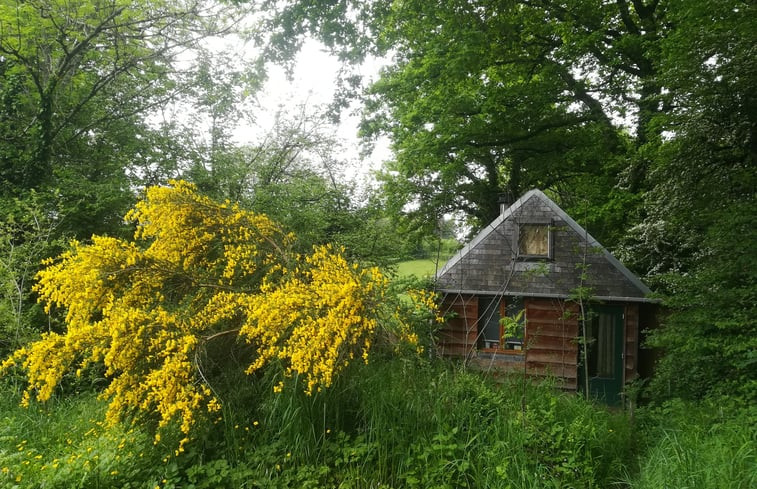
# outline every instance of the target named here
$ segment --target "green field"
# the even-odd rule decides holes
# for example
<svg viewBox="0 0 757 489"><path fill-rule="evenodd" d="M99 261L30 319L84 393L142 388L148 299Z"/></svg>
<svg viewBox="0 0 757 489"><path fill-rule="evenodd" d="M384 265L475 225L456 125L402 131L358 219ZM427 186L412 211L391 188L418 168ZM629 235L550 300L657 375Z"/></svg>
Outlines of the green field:
<svg viewBox="0 0 757 489"><path fill-rule="evenodd" d="M437 269L437 265L435 261L430 259L420 259L416 260L412 260L401 262L398 265L397 272L399 277L405 277L413 275L419 278L433 277ZM440 271L446 261L446 260L443 260L438 263L438 268Z"/></svg>

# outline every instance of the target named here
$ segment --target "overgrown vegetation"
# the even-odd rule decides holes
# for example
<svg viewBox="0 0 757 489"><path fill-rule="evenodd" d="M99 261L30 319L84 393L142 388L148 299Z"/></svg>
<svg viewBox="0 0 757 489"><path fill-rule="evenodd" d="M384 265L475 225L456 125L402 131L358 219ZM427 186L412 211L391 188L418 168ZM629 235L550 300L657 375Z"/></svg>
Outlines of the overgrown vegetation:
<svg viewBox="0 0 757 489"><path fill-rule="evenodd" d="M250 376L272 368L283 377L274 389L282 390L286 380L295 376L304 384L307 395L330 386L341 370L357 359L368 361L370 347L380 337L379 323L396 342L417 343L417 336L399 315L383 314L387 281L377 268L363 268L346 260L340 250L327 245L313 248L306 256L292 251L296 236L286 232L266 216L199 195L194 185L179 180L166 187L151 187L125 219L137 225L133 241L93 235L91 244L71 243L70 249L55 259L47 259L34 288L48 313L58 306L66 313L64 333L49 332L19 349L0 364L0 374L19 368L29 380L22 399L25 405L33 398L44 403L67 375L85 376L88 368L104 366L108 384L101 397L110 400L106 418L113 424L129 414L157 421L160 428L175 421L184 435L178 450L189 440L198 416L215 415L222 407L214 378L216 371L239 367ZM226 355L237 357L241 365L227 363L214 343L224 341ZM417 303L433 313L435 305L428 299Z"/></svg>
<svg viewBox="0 0 757 489"><path fill-rule="evenodd" d="M643 408L630 420L627 414L593 405L572 394L562 394L550 385L495 384L474 374L446 365L407 359L376 359L374 364L358 366L330 390L307 397L296 384L274 394L275 377L263 380L265 387L242 383L220 419L197 427L199 436L177 454L174 450L179 432L155 442L147 427L125 423L107 427L98 419L107 406L88 391L73 397L58 396L46 405L34 403L27 409L19 407L20 391L7 381L2 386L0 442L0 487L108 488L204 488L369 487L465 488L621 487L638 488L678 487L707 488L714 487L749 488L757 482L755 411L673 402L658 408Z"/></svg>
<svg viewBox="0 0 757 489"><path fill-rule="evenodd" d="M654 484L667 474L656 465L658 458L682 454L670 477L707 485L713 478L746 485L756 458L750 442L756 436L750 422L754 410L721 409L717 425L708 417L682 428L676 420L691 416L678 403L637 415L642 423L637 431L626 413L596 406L547 382L536 384L516 376L495 382L422 353L432 350L436 308L432 292L406 288L424 282L412 277L389 287L378 270L362 270L329 247L316 247L310 256L292 252L294 238L266 217L198 195L193 185L175 181L171 186L150 188L128 217L138 223L134 242L94 236L91 245L74 244L39 274L35 290L50 309L57 305L65 311L64 333L47 333L3 361L3 430L0 434L0 481L12 487L163 487L418 487L604 487L615 483ZM700 461L717 462L730 457L737 465L734 470L692 475L688 467ZM697 453L704 445L711 453Z"/></svg>
<svg viewBox="0 0 757 489"><path fill-rule="evenodd" d="M757 130L755 4L744 0L449 2L375 0L212 2L5 0L0 1L0 358L6 370L0 385L0 488L338 487L343 488L756 487L757 366L756 221ZM630 413L610 411L544 385L497 384L429 357L436 325L429 291L408 294L407 287L424 283L422 268L398 270L421 278L384 283L399 261L445 259L457 249L455 221L474 233L497 215L501 193L511 201L533 186L542 188L656 290L667 310L661 325L645 337L661 354L653 379L637 386L644 404ZM336 108L362 92L364 137L390 137L395 153L378 173L378 183L362 196L341 172L345 163L325 110L276 115L277 127L256 141L238 145L231 130L238 120L254 121L251 97L264 84L265 62L291 62L307 35L319 39L345 62ZM131 241L135 224L122 219L151 185L165 187L172 179L189 181L195 213L176 205L162 215L131 215L147 233ZM379 77L363 88L348 64L388 52L393 56ZM260 53L216 52L201 41L233 34ZM40 275L41 261L62 254L62 258Z"/></svg>
<svg viewBox="0 0 757 489"><path fill-rule="evenodd" d="M730 405L724 397L715 401L696 403L677 400L667 402L657 407L649 407L639 411L637 432L639 457L628 467L629 475L624 480L630 487L642 489L665 487L711 488L716 487L743 488L753 487L757 482L757 430L755 426L757 411L753 405L747 407Z"/></svg>

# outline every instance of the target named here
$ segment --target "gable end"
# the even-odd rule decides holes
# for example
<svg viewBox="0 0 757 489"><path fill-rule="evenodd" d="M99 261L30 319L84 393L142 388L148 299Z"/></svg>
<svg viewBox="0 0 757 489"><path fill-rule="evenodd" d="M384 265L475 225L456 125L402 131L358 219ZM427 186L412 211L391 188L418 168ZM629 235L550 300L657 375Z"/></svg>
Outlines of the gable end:
<svg viewBox="0 0 757 489"><path fill-rule="evenodd" d="M534 189L525 194L486 227L447 262L437 275L437 287L444 292L458 292L568 298L580 285L591 287L595 297L610 300L626 300L646 302L651 291L596 240L541 191ZM522 256L518 240L522 225L549 223L549 254L544 254L543 248L536 248L542 255ZM583 284L580 277L584 263L588 278Z"/></svg>

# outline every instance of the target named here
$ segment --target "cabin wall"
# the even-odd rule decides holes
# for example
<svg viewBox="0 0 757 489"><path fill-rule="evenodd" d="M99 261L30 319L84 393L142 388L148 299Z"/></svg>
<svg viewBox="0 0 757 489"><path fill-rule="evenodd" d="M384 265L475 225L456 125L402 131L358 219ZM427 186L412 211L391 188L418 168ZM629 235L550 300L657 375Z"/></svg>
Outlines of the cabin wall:
<svg viewBox="0 0 757 489"><path fill-rule="evenodd" d="M438 347L441 355L455 357L469 357L475 350L477 335L478 307L478 299L476 295L462 294L448 294L443 299L441 310L449 318L439 333L438 342Z"/></svg>
<svg viewBox="0 0 757 489"><path fill-rule="evenodd" d="M554 376L565 390L573 390L577 389L578 363L578 311L576 306L559 299L529 298L524 299L525 314L527 321L524 352L500 351L479 351L476 346L478 334L478 297L470 294L448 294L443 301L441 310L450 313L450 317L439 333L438 346L441 355L451 357L465 357L470 366L497 374L509 372L524 372L524 365L526 374L537 377Z"/></svg>
<svg viewBox="0 0 757 489"><path fill-rule="evenodd" d="M576 305L556 299L526 298L524 302L527 320L526 335L526 350L525 357L527 373L534 376L554 376L562 383L561 387L567 390L576 390L578 373L578 339L579 334L578 321L579 313Z"/></svg>
<svg viewBox="0 0 757 489"><path fill-rule="evenodd" d="M523 353L508 351L482 351L477 348L478 326L478 296L469 294L449 294L444 299L441 309L451 316L439 333L438 346L441 356L465 358L470 366L496 374L503 374L509 372L525 373L530 376L539 377L554 376L565 390L578 390L579 351L579 337L581 333L578 320L580 313L577 305L560 299L538 298L524 298L524 303L527 326ZM635 303L614 303L624 308L624 384L638 377L639 353L640 305Z"/></svg>

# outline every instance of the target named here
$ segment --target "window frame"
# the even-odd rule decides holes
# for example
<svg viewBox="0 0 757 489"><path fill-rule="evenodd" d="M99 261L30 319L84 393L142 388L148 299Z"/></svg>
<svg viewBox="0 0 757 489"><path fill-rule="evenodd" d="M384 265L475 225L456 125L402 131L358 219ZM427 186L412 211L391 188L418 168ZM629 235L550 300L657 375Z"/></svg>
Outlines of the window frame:
<svg viewBox="0 0 757 489"><path fill-rule="evenodd" d="M509 296L505 296L487 295L483 294L478 296L478 317L477 322L480 339L477 343L477 350L482 352L491 353L499 353L513 355L524 355L527 338L527 320L525 310L525 301L521 300L521 307L524 312L523 321L523 337L520 345L520 349L510 349L504 347L507 343L504 327L501 323L501 317L507 317ZM486 346L486 342L495 342L485 337L484 328L487 322L482 319L481 298L486 298L489 304L497 301L498 327L499 325L497 347ZM511 301L516 302L515 298L510 298Z"/></svg>
<svg viewBox="0 0 757 489"><path fill-rule="evenodd" d="M516 229L516 258L525 261L550 261L554 259L554 245L553 222L552 220L527 220L529 221L519 222ZM547 254L531 254L521 253L521 244L522 230L524 226L545 226L547 231Z"/></svg>

